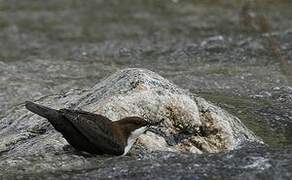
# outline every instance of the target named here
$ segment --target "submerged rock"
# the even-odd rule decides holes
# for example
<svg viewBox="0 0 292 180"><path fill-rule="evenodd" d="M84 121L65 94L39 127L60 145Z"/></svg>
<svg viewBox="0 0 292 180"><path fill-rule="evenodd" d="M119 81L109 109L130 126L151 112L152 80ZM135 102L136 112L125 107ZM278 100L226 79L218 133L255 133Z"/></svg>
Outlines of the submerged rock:
<svg viewBox="0 0 292 180"><path fill-rule="evenodd" d="M163 151L186 152L200 153L205 152L217 152L234 149L246 142L262 142L255 135L242 124L240 120L227 112L199 97L197 97L182 89L155 73L144 69L126 69L116 73L105 79L89 90L75 90L62 94L52 95L36 100L36 102L54 108L63 108L80 109L91 112L101 114L114 121L129 116L141 116L150 121L156 122L163 120L160 126L153 128L145 134L141 136L133 149L142 149L148 151ZM63 147L68 143L62 138L61 134L54 130L47 120L31 113L24 108L22 104L10 110L0 121L0 142L1 140L0 152L12 154L29 154L56 153L64 151Z"/></svg>

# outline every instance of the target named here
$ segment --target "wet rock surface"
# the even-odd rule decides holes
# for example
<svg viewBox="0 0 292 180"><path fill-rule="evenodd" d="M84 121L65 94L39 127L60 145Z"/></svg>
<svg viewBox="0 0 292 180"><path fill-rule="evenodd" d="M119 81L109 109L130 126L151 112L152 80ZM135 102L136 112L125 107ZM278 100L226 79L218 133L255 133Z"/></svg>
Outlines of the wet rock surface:
<svg viewBox="0 0 292 180"><path fill-rule="evenodd" d="M151 131L138 138L139 145L148 152L155 151L162 151L189 152L199 153L206 152L218 152L235 149L236 147L244 145L244 142L256 142L261 143L261 140L243 125L239 119L231 115L225 111L211 104L202 98L194 97L189 93L177 87L176 86L157 74L145 69L130 68L120 71L105 79L91 89L87 90L76 90L68 92L62 96L56 96L44 97L36 103L59 109L64 108L77 109L103 115L114 121L131 116L136 116L143 117L147 120L153 123L160 122L159 126L153 126ZM48 152L52 149L61 150L66 143L59 134L55 130L48 134L49 126L48 121L26 110L22 104L7 114L1 121L0 126L0 138L2 146L0 151L9 151L2 154L23 154L23 148L26 155L42 152Z"/></svg>
<svg viewBox="0 0 292 180"><path fill-rule="evenodd" d="M210 154L181 154L170 152L157 152L136 158L127 156L123 157L84 157L70 153L57 153L53 156L42 155L9 157L3 157L0 162L2 173L1 178L20 179L26 178L37 179L82 179L86 178L93 179L176 179L199 179L203 178L228 179L289 179L291 176L291 160L292 148L283 149L262 147L244 149L236 150L231 152Z"/></svg>
<svg viewBox="0 0 292 180"><path fill-rule="evenodd" d="M136 178L187 179L206 177L225 179L229 177L236 179L289 179L291 172L292 117L291 76L283 70L279 58L274 55L267 34L258 32L257 21L251 21L250 27L241 27L247 24L244 20L263 14L267 16L271 27L270 31L283 57L287 60L286 68L291 69L292 26L291 22L291 1L281 0L274 2L259 0L256 7L244 6L245 1L172 1L168 0L156 1L85 1L7 1L0 2L0 109L1 133L7 136L16 132L4 130L8 127L20 128L28 132L21 135L9 145L0 144L1 158L0 164L1 178L20 178L26 177L45 178L70 178L99 177ZM268 146L254 146L223 153L198 155L173 153L145 153L140 159L134 155L129 157L86 157L64 149L65 140L40 118L35 123L35 128L27 129L27 124L11 124L4 118L16 119L19 115L11 112L20 108L22 101L29 99L38 99L46 96L64 100L60 105L70 101L63 96L75 94L76 98L85 89L92 87L105 77L117 71L129 67L140 67L156 72L181 87L201 96L240 118L246 126L258 135ZM12 148L14 143L34 138L32 145L41 141L50 140L47 144L55 143L57 147L46 146L34 155L25 149L32 146L21 146ZM49 104L58 108L56 104Z"/></svg>

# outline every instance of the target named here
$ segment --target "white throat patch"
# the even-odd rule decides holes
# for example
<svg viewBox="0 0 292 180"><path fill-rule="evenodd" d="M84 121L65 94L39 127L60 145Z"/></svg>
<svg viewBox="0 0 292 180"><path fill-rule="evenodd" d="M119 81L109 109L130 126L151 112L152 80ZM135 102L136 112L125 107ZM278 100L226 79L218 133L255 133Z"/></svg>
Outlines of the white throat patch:
<svg viewBox="0 0 292 180"><path fill-rule="evenodd" d="M127 144L124 150L124 152L122 156L126 155L134 143L138 137L146 131L146 127L141 127L141 128L134 130L131 134L127 141Z"/></svg>

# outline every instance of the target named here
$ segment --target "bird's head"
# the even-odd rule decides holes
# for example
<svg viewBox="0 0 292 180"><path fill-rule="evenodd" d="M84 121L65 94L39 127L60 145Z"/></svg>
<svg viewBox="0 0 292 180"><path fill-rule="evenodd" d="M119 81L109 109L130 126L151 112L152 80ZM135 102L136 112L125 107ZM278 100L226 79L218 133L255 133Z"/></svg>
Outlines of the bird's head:
<svg viewBox="0 0 292 180"><path fill-rule="evenodd" d="M128 137L132 135L132 136L137 137L142 134L151 126L153 126L158 125L161 121L153 123L151 122L149 122L144 119L140 117L127 117L113 123L118 124L120 128L121 127L125 135Z"/></svg>
<svg viewBox="0 0 292 180"><path fill-rule="evenodd" d="M125 138L126 136L125 143L126 147L125 148L124 153L123 155L127 154L131 147L134 143L136 139L148 129L150 128L150 126L158 125L161 121L156 123L153 123L149 122L142 118L138 117L127 117L113 123L114 125L119 127L120 130L123 134Z"/></svg>

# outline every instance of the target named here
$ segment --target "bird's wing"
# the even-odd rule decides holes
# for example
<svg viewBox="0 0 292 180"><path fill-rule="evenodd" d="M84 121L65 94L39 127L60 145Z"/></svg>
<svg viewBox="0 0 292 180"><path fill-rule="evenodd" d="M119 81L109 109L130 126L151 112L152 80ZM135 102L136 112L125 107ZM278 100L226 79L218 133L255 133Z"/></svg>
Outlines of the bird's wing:
<svg viewBox="0 0 292 180"><path fill-rule="evenodd" d="M124 146L123 144L118 142L114 135L112 131L112 121L107 118L101 115L97 114L90 113L88 112L75 110L61 109L62 114L72 123L74 127L80 131L85 137L101 151L105 153L109 153L110 152L113 154L122 154L124 151Z"/></svg>

